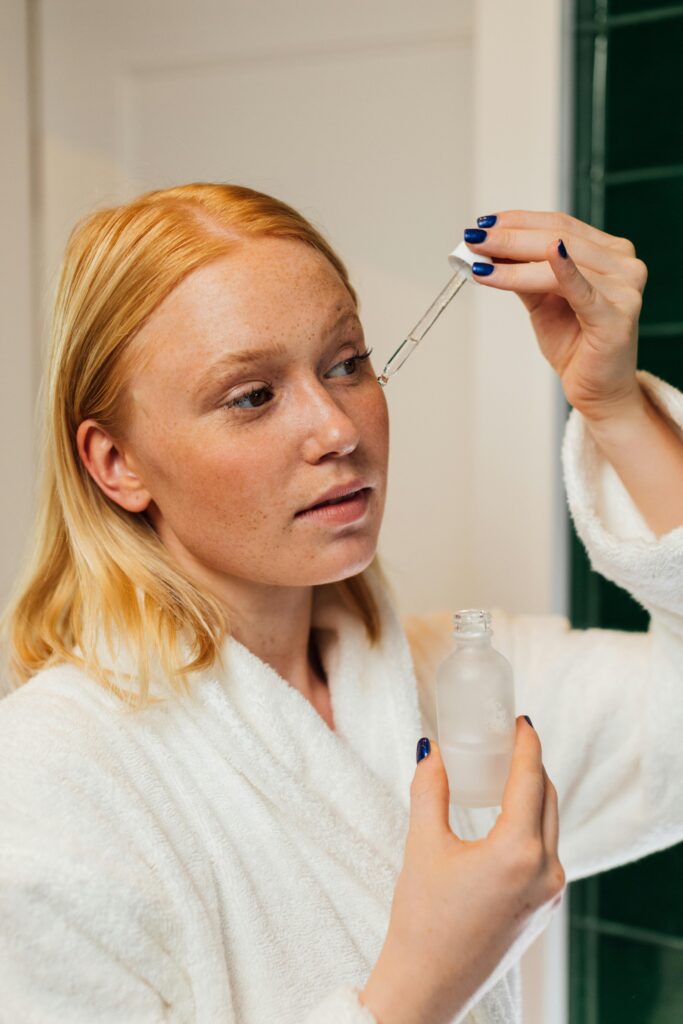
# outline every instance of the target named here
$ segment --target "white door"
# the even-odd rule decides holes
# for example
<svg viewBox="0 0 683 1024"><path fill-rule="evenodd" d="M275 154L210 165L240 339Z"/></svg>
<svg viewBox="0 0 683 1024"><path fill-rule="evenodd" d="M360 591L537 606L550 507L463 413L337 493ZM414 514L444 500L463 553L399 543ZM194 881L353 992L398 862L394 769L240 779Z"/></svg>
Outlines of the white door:
<svg viewBox="0 0 683 1024"><path fill-rule="evenodd" d="M95 205L119 201L150 188L197 180L219 180L249 185L288 201L322 228L347 262L362 303L361 313L378 370L450 276L446 257L471 217L471 187L467 140L471 138L472 0L381 0L348 2L259 0L117 0L116 4L83 0L47 0L40 5L45 293L50 293L66 238L75 220ZM469 592L464 574L466 446L452 443L466 431L469 296L461 294L410 365L387 388L392 423L390 485L380 551L405 611L447 607Z"/></svg>

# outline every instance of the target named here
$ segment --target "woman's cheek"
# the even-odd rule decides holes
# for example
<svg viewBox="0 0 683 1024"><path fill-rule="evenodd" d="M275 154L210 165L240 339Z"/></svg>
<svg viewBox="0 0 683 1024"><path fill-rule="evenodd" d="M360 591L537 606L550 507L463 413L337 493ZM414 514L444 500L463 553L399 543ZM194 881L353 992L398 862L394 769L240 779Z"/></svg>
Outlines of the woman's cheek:
<svg viewBox="0 0 683 1024"><path fill-rule="evenodd" d="M282 447L273 440L255 436L249 443L230 447L229 455L211 461L202 474L206 490L212 494L216 508L229 509L243 521L263 520L266 509L276 503L281 490L281 474L277 468L283 462Z"/></svg>
<svg viewBox="0 0 683 1024"><path fill-rule="evenodd" d="M387 402L383 390L378 386L379 395L376 396L367 428L367 444L377 452L377 457L386 463L388 459L389 435L389 419Z"/></svg>

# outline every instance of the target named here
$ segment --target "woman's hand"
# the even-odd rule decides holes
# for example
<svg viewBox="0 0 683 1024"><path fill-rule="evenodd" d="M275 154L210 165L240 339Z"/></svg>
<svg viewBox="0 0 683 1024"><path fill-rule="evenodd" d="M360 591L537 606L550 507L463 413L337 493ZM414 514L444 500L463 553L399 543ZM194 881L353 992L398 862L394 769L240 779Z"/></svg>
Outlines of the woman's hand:
<svg viewBox="0 0 683 1024"><path fill-rule="evenodd" d="M386 939L378 960L360 996L380 1024L445 1024L467 1005L504 956L536 911L545 904L559 901L566 879L557 855L559 831L557 794L542 764L540 741L534 729L519 715L511 767L496 823L484 839L464 842L449 827L449 783L437 743L432 743L431 753L418 764L411 789L411 816L401 873L397 881Z"/></svg>
<svg viewBox="0 0 683 1024"><path fill-rule="evenodd" d="M588 418L597 421L642 403L642 393L635 374L637 359L638 321L648 271L629 240L608 234L565 214L510 210L499 213L481 241L483 229L468 229L464 236L469 247L498 261L486 276L475 274L475 280L485 286L516 292L527 307L542 353L560 377L568 402ZM567 255L563 258L561 242Z"/></svg>

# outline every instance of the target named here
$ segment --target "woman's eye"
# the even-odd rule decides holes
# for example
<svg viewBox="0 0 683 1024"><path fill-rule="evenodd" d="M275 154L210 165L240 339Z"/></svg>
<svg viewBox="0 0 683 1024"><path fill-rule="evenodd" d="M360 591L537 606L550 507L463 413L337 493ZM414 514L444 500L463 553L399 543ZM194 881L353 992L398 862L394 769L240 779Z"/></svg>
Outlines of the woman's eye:
<svg viewBox="0 0 683 1024"><path fill-rule="evenodd" d="M266 385L251 390L223 403L225 408L233 408L245 410L250 410L258 408L268 403L273 397L273 391L270 386ZM334 366L327 376L341 376L346 377L356 375L359 363L368 359L372 353L372 348L363 354L356 354L340 362ZM335 373L339 368L343 368L341 373Z"/></svg>
<svg viewBox="0 0 683 1024"><path fill-rule="evenodd" d="M268 401L268 396L272 397L272 392L271 388L264 386L241 395L225 403L225 407L230 408L251 409L260 407ZM253 403L251 404L242 404L244 403Z"/></svg>
<svg viewBox="0 0 683 1024"><path fill-rule="evenodd" d="M372 353L372 348L363 354L355 354L335 365L328 375L332 375L334 370L340 367L346 368L347 372L340 374L333 374L336 376L351 376L356 372L359 363L368 359Z"/></svg>

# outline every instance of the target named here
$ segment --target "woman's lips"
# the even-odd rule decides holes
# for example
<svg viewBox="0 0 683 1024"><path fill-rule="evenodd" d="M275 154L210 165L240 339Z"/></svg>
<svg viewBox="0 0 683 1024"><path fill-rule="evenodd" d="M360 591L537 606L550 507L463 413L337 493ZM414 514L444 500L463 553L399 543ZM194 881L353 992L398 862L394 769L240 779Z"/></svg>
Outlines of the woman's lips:
<svg viewBox="0 0 683 1024"><path fill-rule="evenodd" d="M297 513L295 518L316 521L325 525L343 525L354 521L365 515L369 504L370 487L365 487L333 504L320 506Z"/></svg>

